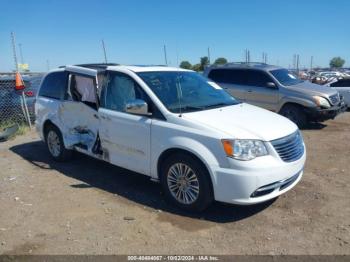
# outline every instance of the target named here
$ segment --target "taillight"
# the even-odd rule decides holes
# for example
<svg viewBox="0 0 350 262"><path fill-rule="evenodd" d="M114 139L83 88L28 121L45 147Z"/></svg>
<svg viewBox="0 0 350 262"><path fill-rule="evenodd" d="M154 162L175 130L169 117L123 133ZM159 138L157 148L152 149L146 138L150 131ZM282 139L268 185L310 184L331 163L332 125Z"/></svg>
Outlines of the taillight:
<svg viewBox="0 0 350 262"><path fill-rule="evenodd" d="M24 94L29 97L33 97L34 96L34 92L32 91L25 91Z"/></svg>

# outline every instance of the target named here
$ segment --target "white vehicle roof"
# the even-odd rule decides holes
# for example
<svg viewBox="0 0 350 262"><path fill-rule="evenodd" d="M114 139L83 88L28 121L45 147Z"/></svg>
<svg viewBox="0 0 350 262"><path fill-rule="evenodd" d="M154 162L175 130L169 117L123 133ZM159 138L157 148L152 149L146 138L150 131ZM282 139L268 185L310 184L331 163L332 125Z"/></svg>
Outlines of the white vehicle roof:
<svg viewBox="0 0 350 262"><path fill-rule="evenodd" d="M137 73L140 72L145 72L162 71L192 71L180 68L163 66L131 66L123 65L119 65L117 66L109 66L108 65L107 70L111 70L126 69Z"/></svg>
<svg viewBox="0 0 350 262"><path fill-rule="evenodd" d="M171 71L180 72L192 72L192 70L189 70L175 67L161 66L147 66L127 65L111 65L113 66L108 66L104 67L104 70L118 71L121 70L128 70L137 73L142 72L167 71L167 72ZM54 69L50 70L50 72L58 72L66 70L70 71L74 71L78 72L80 68L84 71L92 71L97 68L84 66L74 65L67 65Z"/></svg>

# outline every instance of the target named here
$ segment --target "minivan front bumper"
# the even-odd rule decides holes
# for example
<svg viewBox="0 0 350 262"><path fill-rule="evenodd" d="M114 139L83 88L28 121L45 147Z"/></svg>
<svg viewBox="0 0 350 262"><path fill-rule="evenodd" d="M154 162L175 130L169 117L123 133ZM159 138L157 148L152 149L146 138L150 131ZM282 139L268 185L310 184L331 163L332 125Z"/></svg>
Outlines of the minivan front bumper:
<svg viewBox="0 0 350 262"><path fill-rule="evenodd" d="M279 160L272 156L261 157L256 159L256 163L249 163L249 161L245 161L246 163L233 169L229 168L212 167L211 171L213 172L214 176L213 182L214 196L216 201L242 205L251 205L267 201L276 197L286 192L294 187L300 180L303 175L303 171L306 158L306 153L304 152L303 156L296 161L289 163Z"/></svg>
<svg viewBox="0 0 350 262"><path fill-rule="evenodd" d="M334 119L335 117L341 113L345 112L347 110L347 106L344 101L341 101L339 104L326 109L320 108L321 107L310 108L306 108L305 110L307 115L310 120L320 122L325 121L330 119Z"/></svg>

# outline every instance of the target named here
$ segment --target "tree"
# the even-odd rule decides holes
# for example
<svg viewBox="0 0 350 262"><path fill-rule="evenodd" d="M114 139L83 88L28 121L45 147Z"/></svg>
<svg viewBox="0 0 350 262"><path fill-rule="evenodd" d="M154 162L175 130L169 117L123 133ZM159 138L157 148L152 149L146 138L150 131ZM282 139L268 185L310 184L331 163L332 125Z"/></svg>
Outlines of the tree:
<svg viewBox="0 0 350 262"><path fill-rule="evenodd" d="M191 69L192 67L191 63L187 61L182 61L180 64L180 68L187 69Z"/></svg>
<svg viewBox="0 0 350 262"><path fill-rule="evenodd" d="M345 65L345 60L340 57L336 57L332 58L329 64L331 68L339 68L343 67L344 63Z"/></svg>
<svg viewBox="0 0 350 262"><path fill-rule="evenodd" d="M222 57L220 57L216 59L214 63L214 64L218 65L222 65L227 63L228 62L226 58Z"/></svg>
<svg viewBox="0 0 350 262"><path fill-rule="evenodd" d="M201 71L201 64L196 64L192 66L192 70L197 71L197 72Z"/></svg>
<svg viewBox="0 0 350 262"><path fill-rule="evenodd" d="M206 65L209 65L209 58L206 56L202 57L200 59L200 70L198 71L204 71L204 69Z"/></svg>

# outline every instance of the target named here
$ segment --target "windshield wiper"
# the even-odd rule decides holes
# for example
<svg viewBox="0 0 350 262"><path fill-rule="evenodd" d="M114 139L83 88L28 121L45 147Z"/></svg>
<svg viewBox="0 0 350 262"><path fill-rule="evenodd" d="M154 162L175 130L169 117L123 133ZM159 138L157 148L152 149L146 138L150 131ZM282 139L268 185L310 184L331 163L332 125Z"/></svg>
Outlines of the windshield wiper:
<svg viewBox="0 0 350 262"><path fill-rule="evenodd" d="M225 103L220 103L209 105L204 106L204 109L216 108L225 106L229 106L233 105L238 104L238 102L236 103L231 104Z"/></svg>
<svg viewBox="0 0 350 262"><path fill-rule="evenodd" d="M174 112L181 113L179 112L183 112L196 111L203 110L203 107L189 106L181 106L183 107L169 108L170 109Z"/></svg>

